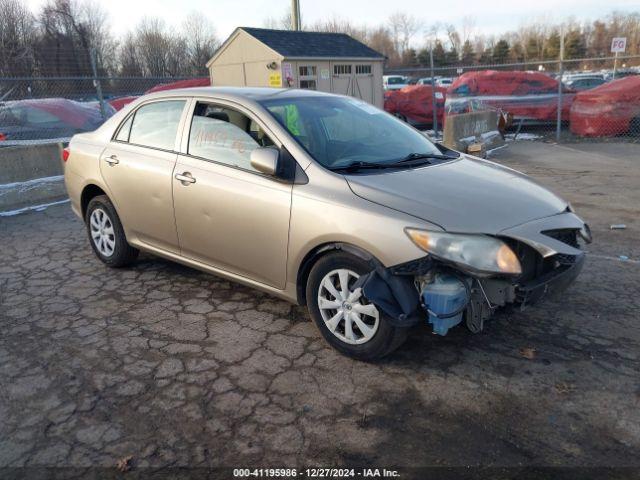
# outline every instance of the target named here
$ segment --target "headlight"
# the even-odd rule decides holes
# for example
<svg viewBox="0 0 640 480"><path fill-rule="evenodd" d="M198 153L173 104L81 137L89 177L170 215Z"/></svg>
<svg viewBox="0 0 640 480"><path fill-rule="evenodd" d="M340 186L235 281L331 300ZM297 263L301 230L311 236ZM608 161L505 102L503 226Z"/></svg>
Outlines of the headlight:
<svg viewBox="0 0 640 480"><path fill-rule="evenodd" d="M453 234L406 228L405 232L416 245L423 250L440 258L478 271L511 274L520 274L522 270L518 258L508 245L496 238L484 235L471 235Z"/></svg>

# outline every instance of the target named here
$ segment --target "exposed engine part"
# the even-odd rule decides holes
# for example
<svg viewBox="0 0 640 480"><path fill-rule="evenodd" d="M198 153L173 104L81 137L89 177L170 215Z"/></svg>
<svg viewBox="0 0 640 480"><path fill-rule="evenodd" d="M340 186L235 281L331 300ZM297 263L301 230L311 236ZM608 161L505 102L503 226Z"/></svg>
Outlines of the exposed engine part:
<svg viewBox="0 0 640 480"><path fill-rule="evenodd" d="M484 321L492 315L493 311L482 297L476 291L468 304L466 314L466 327L473 333L478 333L482 331L484 326Z"/></svg>
<svg viewBox="0 0 640 480"><path fill-rule="evenodd" d="M449 329L460 323L471 297L471 291L470 287L471 279L455 272L438 272L431 276L431 282L421 281L423 286L420 292L423 308L427 311L429 323L433 325L433 332L440 335L446 335Z"/></svg>
<svg viewBox="0 0 640 480"><path fill-rule="evenodd" d="M474 333L478 333L483 330L485 320L491 317L496 308L503 306L507 303L512 303L515 299L515 287L509 282L504 280L494 279L475 279L472 290L472 295L466 311L466 324L468 329Z"/></svg>

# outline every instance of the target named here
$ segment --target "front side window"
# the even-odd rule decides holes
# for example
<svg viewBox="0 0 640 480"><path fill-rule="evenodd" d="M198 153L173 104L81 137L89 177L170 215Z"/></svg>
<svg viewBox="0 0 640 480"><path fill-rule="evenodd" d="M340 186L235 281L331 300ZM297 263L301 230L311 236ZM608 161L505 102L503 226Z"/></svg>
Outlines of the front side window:
<svg viewBox="0 0 640 480"><path fill-rule="evenodd" d="M304 97L263 100L262 104L310 154L314 159L327 168L337 168L355 162L361 162L385 164L414 153L440 155L441 151L423 135L394 117L361 100L350 98L327 96L309 96Z"/></svg>
<svg viewBox="0 0 640 480"><path fill-rule="evenodd" d="M172 100L168 101L161 101L148 104L141 107L136 111L134 116L129 137L129 143L133 144L166 150L174 150L178 127L185 104L185 100Z"/></svg>
<svg viewBox="0 0 640 480"><path fill-rule="evenodd" d="M273 146L273 142L258 124L242 113L230 108L199 102L196 106L192 120L189 136L188 154L207 160L251 171L256 171L251 165L250 160L251 152L257 148Z"/></svg>

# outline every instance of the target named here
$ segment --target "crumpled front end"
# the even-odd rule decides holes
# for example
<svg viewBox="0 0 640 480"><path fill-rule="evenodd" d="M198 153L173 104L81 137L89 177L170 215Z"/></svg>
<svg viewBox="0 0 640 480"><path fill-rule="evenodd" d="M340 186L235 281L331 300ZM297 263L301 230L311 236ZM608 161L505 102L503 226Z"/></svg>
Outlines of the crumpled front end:
<svg viewBox="0 0 640 480"><path fill-rule="evenodd" d="M420 259L387 268L371 260L372 271L357 281L365 297L388 315L395 326L407 327L426 321L432 326L434 334L444 335L454 326L463 323L474 333L481 332L485 323L499 308L509 305L515 305L523 308L548 296L563 292L578 276L584 265L585 255L580 243L589 243L591 239L589 228L581 219L571 212L566 212L530 222L501 231L496 237L508 245L518 258L522 271L517 275L491 274L475 271L430 254Z"/></svg>

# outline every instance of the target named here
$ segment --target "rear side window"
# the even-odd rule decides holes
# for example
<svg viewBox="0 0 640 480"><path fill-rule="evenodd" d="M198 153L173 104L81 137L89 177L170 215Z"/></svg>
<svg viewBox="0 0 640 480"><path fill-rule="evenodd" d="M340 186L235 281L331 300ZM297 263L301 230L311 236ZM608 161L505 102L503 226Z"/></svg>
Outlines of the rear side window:
<svg viewBox="0 0 640 480"><path fill-rule="evenodd" d="M130 115L127 119L121 126L115 138L116 141L123 142L129 142L129 136L134 115Z"/></svg>
<svg viewBox="0 0 640 480"><path fill-rule="evenodd" d="M170 100L151 103L143 106L137 110L134 116L129 137L129 142L133 144L166 150L174 150L178 126L185 104L185 100Z"/></svg>

